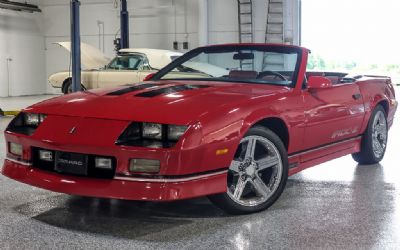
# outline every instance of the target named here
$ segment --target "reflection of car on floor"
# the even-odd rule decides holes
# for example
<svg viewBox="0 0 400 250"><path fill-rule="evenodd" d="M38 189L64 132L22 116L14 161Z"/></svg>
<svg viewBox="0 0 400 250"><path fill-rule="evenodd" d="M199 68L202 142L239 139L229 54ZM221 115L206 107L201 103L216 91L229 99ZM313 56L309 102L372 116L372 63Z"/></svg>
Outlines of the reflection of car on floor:
<svg viewBox="0 0 400 250"><path fill-rule="evenodd" d="M129 83L137 83L141 81L148 75L162 68L173 60L182 55L182 53L167 50L132 48L119 50L118 54L115 58L111 60L105 56L100 50L82 42L81 47L81 60L83 65L86 69L81 71L82 89L89 89L122 85ZM55 88L61 88L63 93L70 93L72 83L70 71L54 73L49 78L50 84ZM70 42L60 42L59 45L70 51Z"/></svg>
<svg viewBox="0 0 400 250"><path fill-rule="evenodd" d="M7 154L2 173L15 180L53 191L76 195L150 201L167 201L207 196L217 205L231 213L248 213L262 210L272 205L282 193L288 177L306 168L349 154L360 164L371 164L379 162L385 154L388 132L398 105L390 78L361 76L353 78L341 73L306 72L308 50L297 46L260 44L232 44L202 47L191 51L166 66L144 83L108 89L99 89L76 93L52 99L32 106L24 110L10 124L6 130Z"/></svg>

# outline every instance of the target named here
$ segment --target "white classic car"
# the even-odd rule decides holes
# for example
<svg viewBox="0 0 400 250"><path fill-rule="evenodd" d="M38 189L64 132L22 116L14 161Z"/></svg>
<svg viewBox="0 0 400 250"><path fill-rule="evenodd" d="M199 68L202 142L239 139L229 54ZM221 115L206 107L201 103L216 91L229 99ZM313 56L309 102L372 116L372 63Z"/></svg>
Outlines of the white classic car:
<svg viewBox="0 0 400 250"><path fill-rule="evenodd" d="M114 86L140 82L148 75L162 68L178 57L183 53L166 50L153 49L135 48L121 49L115 58L111 60L104 55L100 50L82 42L81 47L81 63L85 68L81 73L82 89L89 89ZM71 92L72 79L70 70L53 74L48 79L53 88L60 88L64 94ZM70 42L59 42L58 44L70 52Z"/></svg>

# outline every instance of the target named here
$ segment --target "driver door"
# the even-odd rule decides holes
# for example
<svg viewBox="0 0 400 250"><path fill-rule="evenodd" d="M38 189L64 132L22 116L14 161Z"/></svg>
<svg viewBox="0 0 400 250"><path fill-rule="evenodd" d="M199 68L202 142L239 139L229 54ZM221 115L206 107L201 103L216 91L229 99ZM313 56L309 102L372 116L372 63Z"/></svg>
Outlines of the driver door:
<svg viewBox="0 0 400 250"><path fill-rule="evenodd" d="M320 146L327 145L357 136L361 133L361 127L364 117L364 107L362 97L358 85L353 83L334 84L331 87L318 89L304 89L303 94L304 102L306 106L305 111L306 124L304 142L304 149L310 149L315 148Z"/></svg>
<svg viewBox="0 0 400 250"><path fill-rule="evenodd" d="M111 87L135 83L139 82L139 74L137 70L107 70L99 72L98 81L98 86L99 88L106 87Z"/></svg>

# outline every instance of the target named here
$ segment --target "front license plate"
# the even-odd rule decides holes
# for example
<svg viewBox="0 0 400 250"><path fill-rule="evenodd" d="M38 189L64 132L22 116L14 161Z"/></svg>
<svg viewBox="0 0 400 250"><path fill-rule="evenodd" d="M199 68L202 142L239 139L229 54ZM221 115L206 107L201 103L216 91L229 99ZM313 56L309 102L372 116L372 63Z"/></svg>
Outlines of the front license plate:
<svg viewBox="0 0 400 250"><path fill-rule="evenodd" d="M55 161L55 170L59 172L72 174L83 175L87 175L88 173L88 159L87 155L74 153L60 152L56 152Z"/></svg>

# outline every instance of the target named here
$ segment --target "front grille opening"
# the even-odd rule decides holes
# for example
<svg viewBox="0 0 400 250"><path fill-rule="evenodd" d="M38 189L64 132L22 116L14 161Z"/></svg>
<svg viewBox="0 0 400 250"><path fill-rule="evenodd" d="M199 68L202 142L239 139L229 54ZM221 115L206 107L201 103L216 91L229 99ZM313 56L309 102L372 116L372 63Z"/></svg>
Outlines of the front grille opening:
<svg viewBox="0 0 400 250"><path fill-rule="evenodd" d="M70 173L67 171L60 172L55 170L56 163L55 154L56 156L56 151L40 148L32 148L32 154L33 168L37 168L43 170L60 174L65 175L71 175L75 176L95 178L108 179L114 179L117 163L117 161L115 157L95 155L88 155L80 154L83 156L88 157L87 166L87 175L82 174L78 174ZM95 157L110 158L112 161L112 169L104 169L95 167ZM52 161L45 161L40 159L39 154L39 150L44 150L52 152L53 157ZM68 153L67 151L62 153Z"/></svg>

